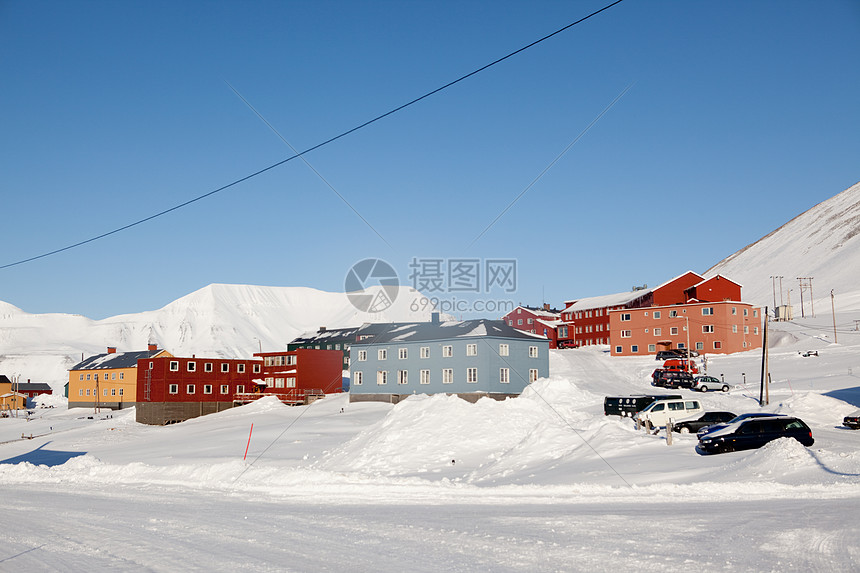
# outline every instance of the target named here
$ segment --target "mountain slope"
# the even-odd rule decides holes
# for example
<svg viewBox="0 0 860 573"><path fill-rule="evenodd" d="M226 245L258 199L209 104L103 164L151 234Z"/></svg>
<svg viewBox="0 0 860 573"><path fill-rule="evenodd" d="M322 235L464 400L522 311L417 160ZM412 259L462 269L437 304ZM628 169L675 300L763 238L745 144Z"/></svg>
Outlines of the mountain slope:
<svg viewBox="0 0 860 573"><path fill-rule="evenodd" d="M835 292L838 309L860 308L860 182L835 196L811 208L756 242L736 252L706 271L705 277L723 274L743 284L743 299L758 304L772 306L774 302L774 286L771 276L782 276L782 300L787 305L789 295L796 314L799 314L800 292L798 277L812 277L812 293L816 309L829 305L831 288ZM776 302L780 303L779 281L776 285ZM804 291L807 305L809 291Z"/></svg>

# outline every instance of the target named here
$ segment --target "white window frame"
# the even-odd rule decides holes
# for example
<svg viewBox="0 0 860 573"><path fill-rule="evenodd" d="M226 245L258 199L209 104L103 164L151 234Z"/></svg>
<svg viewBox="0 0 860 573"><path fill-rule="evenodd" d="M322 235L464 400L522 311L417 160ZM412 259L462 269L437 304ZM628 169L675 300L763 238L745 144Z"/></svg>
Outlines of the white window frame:
<svg viewBox="0 0 860 573"><path fill-rule="evenodd" d="M211 384L207 384L205 385L204 386L204 394L212 394L213 392L213 387Z"/></svg>
<svg viewBox="0 0 860 573"><path fill-rule="evenodd" d="M451 345L443 345L442 348L442 357L444 358L448 358L453 357L453 346Z"/></svg>
<svg viewBox="0 0 860 573"><path fill-rule="evenodd" d="M190 360L187 364L187 371L190 372L196 372L196 362Z"/></svg>
<svg viewBox="0 0 860 573"><path fill-rule="evenodd" d="M420 379L419 384L424 385L430 384L430 370L428 369L423 369L421 370L420 371L420 376L419 374Z"/></svg>
<svg viewBox="0 0 860 573"><path fill-rule="evenodd" d="M419 355L420 359L426 359L430 358L430 347L428 346L424 346L420 347Z"/></svg>
<svg viewBox="0 0 860 573"><path fill-rule="evenodd" d="M365 350L358 350L357 354L357 358L359 362L366 361L367 359L367 351Z"/></svg>
<svg viewBox="0 0 860 573"><path fill-rule="evenodd" d="M704 307L701 309L703 317L704 316L713 316L714 312L714 311L713 307Z"/></svg>
<svg viewBox="0 0 860 573"><path fill-rule="evenodd" d="M377 385L386 385L387 383L387 379L388 371L382 370L378 370L377 373Z"/></svg>
<svg viewBox="0 0 860 573"><path fill-rule="evenodd" d="M624 330L620 331L620 337L623 338L631 338L632 336L632 331L630 330Z"/></svg>
<svg viewBox="0 0 860 573"><path fill-rule="evenodd" d="M230 369L230 367L229 363L225 362L222 362L221 365L221 372L224 373L229 373Z"/></svg>
<svg viewBox="0 0 860 573"><path fill-rule="evenodd" d="M502 367L504 368L500 368L500 372L499 383L506 384L510 383L510 369L506 367Z"/></svg>
<svg viewBox="0 0 860 573"><path fill-rule="evenodd" d="M466 356L477 356L477 344L474 343L470 343L466 345Z"/></svg>
<svg viewBox="0 0 860 573"><path fill-rule="evenodd" d="M179 371L179 361L170 361L169 366L169 370L173 372Z"/></svg>
<svg viewBox="0 0 860 573"><path fill-rule="evenodd" d="M453 384L454 380L453 369L451 368L442 369L442 384Z"/></svg>
<svg viewBox="0 0 860 573"><path fill-rule="evenodd" d="M237 364L237 373L245 373L245 365L244 363L241 363Z"/></svg>
<svg viewBox="0 0 860 573"><path fill-rule="evenodd" d="M532 383L536 381L539 377L539 373L538 369L530 369L529 372L529 383Z"/></svg>
<svg viewBox="0 0 860 573"><path fill-rule="evenodd" d="M408 348L402 347L404 348L398 348L398 359L402 360L407 359L408 359Z"/></svg>
<svg viewBox="0 0 860 573"><path fill-rule="evenodd" d="M499 356L509 356L509 344L501 343L499 345Z"/></svg>
<svg viewBox="0 0 860 573"><path fill-rule="evenodd" d="M474 384L478 382L478 367L467 367L466 376L466 383Z"/></svg>
<svg viewBox="0 0 860 573"><path fill-rule="evenodd" d="M397 373L397 381L399 385L404 385L408 384L408 370L398 370Z"/></svg>
<svg viewBox="0 0 860 573"><path fill-rule="evenodd" d="M528 355L531 358L537 358L539 357L539 353L538 346L529 346Z"/></svg>
<svg viewBox="0 0 860 573"><path fill-rule="evenodd" d="M220 394L229 394L229 384L223 384L221 385L220 386Z"/></svg>
<svg viewBox="0 0 860 573"><path fill-rule="evenodd" d="M714 325L702 325L702 332L705 333L714 333Z"/></svg>
<svg viewBox="0 0 860 573"><path fill-rule="evenodd" d="M620 319L622 322L631 320L631 314L629 313L620 313Z"/></svg>
<svg viewBox="0 0 860 573"><path fill-rule="evenodd" d="M656 319L660 319L661 317L661 311L654 311L653 314L653 318Z"/></svg>
<svg viewBox="0 0 860 573"><path fill-rule="evenodd" d="M204 364L204 372L209 373L213 372L213 365L211 362L207 362L205 363Z"/></svg>
<svg viewBox="0 0 860 573"><path fill-rule="evenodd" d="M361 371L356 371L354 372L353 373L353 384L359 386L363 384L363 372Z"/></svg>
<svg viewBox="0 0 860 573"><path fill-rule="evenodd" d="M195 394L196 390L195 384L187 384L186 387L186 393L190 395L191 394Z"/></svg>
<svg viewBox="0 0 860 573"><path fill-rule="evenodd" d="M377 354L379 362L380 361L381 361L387 360L387 348L379 348Z"/></svg>

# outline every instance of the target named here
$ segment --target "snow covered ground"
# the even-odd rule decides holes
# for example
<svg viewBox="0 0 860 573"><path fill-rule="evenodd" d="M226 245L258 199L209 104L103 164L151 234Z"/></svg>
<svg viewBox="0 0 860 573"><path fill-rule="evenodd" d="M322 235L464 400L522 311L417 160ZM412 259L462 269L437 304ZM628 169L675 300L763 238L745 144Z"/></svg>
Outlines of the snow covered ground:
<svg viewBox="0 0 860 573"><path fill-rule="evenodd" d="M598 348L556 351L551 355L551 378L538 381L519 399L468 403L449 396L416 396L397 405L348 402L347 396L334 396L305 407L287 407L270 399L167 427L139 426L132 410L94 415L91 410L39 409L31 418L0 419L0 511L4 516L0 571L601 571L625 567L647 572L696 568L712 571L857 570L860 559L860 432L841 428L842 417L860 408L860 332L852 331L857 313L839 315L838 344L833 343L829 315L772 326L770 411L797 414L811 426L816 442L811 449L783 439L758 450L703 457L695 452L695 436L676 435L670 447L664 434L637 432L630 421L602 415L603 396L654 391L647 378L657 363L653 358L612 358ZM727 409L737 413L758 411L759 351L725 357L708 357L708 372L733 384L730 393L693 394L709 409ZM819 356L801 357L805 350L818 350Z"/></svg>

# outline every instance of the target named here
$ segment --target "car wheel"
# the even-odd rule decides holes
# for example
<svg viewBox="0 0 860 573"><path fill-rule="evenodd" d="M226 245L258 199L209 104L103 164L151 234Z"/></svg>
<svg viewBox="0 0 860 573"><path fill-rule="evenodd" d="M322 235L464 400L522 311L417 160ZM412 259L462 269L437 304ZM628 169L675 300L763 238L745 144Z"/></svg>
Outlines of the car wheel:
<svg viewBox="0 0 860 573"><path fill-rule="evenodd" d="M690 432L690 428L687 426L683 426L679 429L679 433L685 434L689 434Z"/></svg>
<svg viewBox="0 0 860 573"><path fill-rule="evenodd" d="M728 385L723 385L722 390L724 392L728 392L730 388L729 387Z"/></svg>
<svg viewBox="0 0 860 573"><path fill-rule="evenodd" d="M705 385L703 385L699 388L701 392L706 392L708 391L708 387Z"/></svg>

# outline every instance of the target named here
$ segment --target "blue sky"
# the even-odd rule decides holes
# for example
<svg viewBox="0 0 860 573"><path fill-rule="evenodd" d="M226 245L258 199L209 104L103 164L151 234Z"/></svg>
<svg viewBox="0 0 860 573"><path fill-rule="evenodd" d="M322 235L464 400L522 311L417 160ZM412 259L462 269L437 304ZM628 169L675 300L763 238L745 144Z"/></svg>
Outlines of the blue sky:
<svg viewBox="0 0 860 573"><path fill-rule="evenodd" d="M307 167L296 160L183 209L79 248L0 271L0 299L30 312L69 312L96 318L154 309L211 283L305 286L341 292L350 265L369 256L392 263L406 284L412 258L502 258L518 260L518 291L503 297L532 304L624 291L637 284L657 284L688 269L701 272L800 213L860 180L860 4L854 1L802 2L671 2L627 0L604 13L390 117L306 155L309 162L383 236L384 242ZM290 149L229 89L228 81L296 148L306 149L457 78L601 7L608 2L36 2L0 1L0 56L4 86L0 93L3 237L0 266L90 238L196 197L292 155ZM468 245L627 86L631 89L473 246Z"/></svg>

